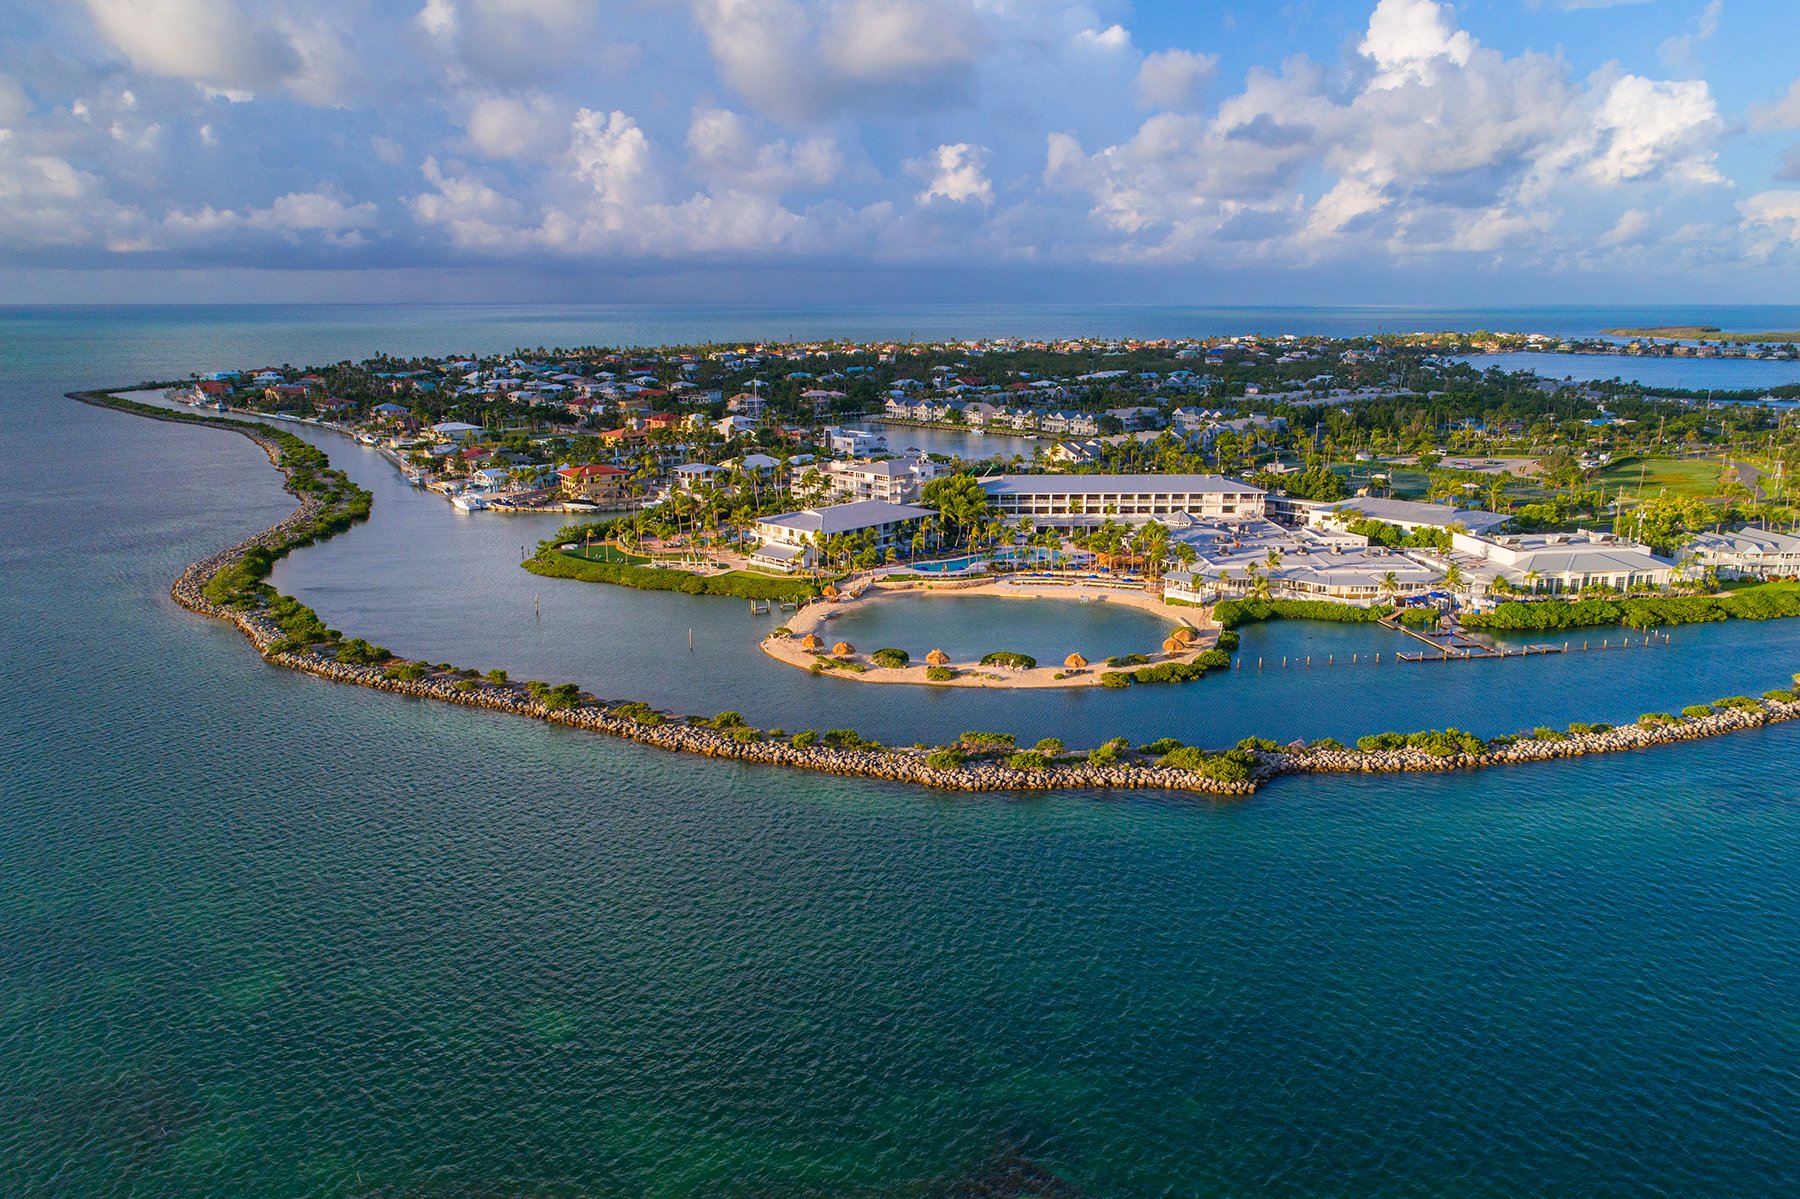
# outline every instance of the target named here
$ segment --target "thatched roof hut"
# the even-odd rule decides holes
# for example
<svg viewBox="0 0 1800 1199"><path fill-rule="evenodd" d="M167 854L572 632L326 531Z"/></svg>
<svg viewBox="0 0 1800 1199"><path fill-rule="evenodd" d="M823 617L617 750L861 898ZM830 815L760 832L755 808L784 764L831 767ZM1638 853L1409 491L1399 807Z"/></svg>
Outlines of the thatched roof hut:
<svg viewBox="0 0 1800 1199"><path fill-rule="evenodd" d="M821 649L823 645L822 641L816 634L808 633L802 639L800 643L802 648L811 651L815 651Z"/></svg>
<svg viewBox="0 0 1800 1199"><path fill-rule="evenodd" d="M855 650L854 646L846 641L838 641L832 648L832 653L839 656L853 654Z"/></svg>
<svg viewBox="0 0 1800 1199"><path fill-rule="evenodd" d="M1193 642L1197 635L1196 631L1190 626L1183 625L1176 628L1170 635L1171 639L1187 643Z"/></svg>
<svg viewBox="0 0 1800 1199"><path fill-rule="evenodd" d="M1089 664L1087 659L1077 651L1067 656L1064 663L1065 667L1072 669L1086 668Z"/></svg>
<svg viewBox="0 0 1800 1199"><path fill-rule="evenodd" d="M927 654L926 659L927 664L931 666L944 666L949 664L951 659L942 649L934 649Z"/></svg>
<svg viewBox="0 0 1800 1199"><path fill-rule="evenodd" d="M821 591L821 595L828 599L835 599L840 595L839 591L833 584L826 584Z"/></svg>
<svg viewBox="0 0 1800 1199"><path fill-rule="evenodd" d="M1184 653L1190 648L1186 642L1172 636L1161 644L1164 652L1173 655Z"/></svg>

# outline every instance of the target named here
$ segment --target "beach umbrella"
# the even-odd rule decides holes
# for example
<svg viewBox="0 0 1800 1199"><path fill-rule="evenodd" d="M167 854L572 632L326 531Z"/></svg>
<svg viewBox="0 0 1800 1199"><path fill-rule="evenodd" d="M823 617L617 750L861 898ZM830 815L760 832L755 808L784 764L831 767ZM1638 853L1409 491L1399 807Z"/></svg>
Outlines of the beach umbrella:
<svg viewBox="0 0 1800 1199"><path fill-rule="evenodd" d="M935 666L944 666L949 664L951 660L947 654L940 649L934 649L927 654L926 659L928 665Z"/></svg>
<svg viewBox="0 0 1800 1199"><path fill-rule="evenodd" d="M1184 641L1171 637L1163 642L1162 646L1163 652L1173 655L1183 653L1190 647Z"/></svg>
<svg viewBox="0 0 1800 1199"><path fill-rule="evenodd" d="M1078 653L1071 653L1065 660L1065 667L1073 669L1078 669L1087 667L1089 663L1086 658Z"/></svg>
<svg viewBox="0 0 1800 1199"><path fill-rule="evenodd" d="M801 641L802 648L811 651L815 651L823 647L823 642L817 635L809 633Z"/></svg>
<svg viewBox="0 0 1800 1199"><path fill-rule="evenodd" d="M832 653L839 656L853 654L855 651L854 646L845 641L840 641L832 647Z"/></svg>
<svg viewBox="0 0 1800 1199"><path fill-rule="evenodd" d="M836 599L840 593L834 585L828 584L822 588L821 594L828 599Z"/></svg>
<svg viewBox="0 0 1800 1199"><path fill-rule="evenodd" d="M1196 637L1195 630L1185 625L1176 628L1171 634L1171 639L1185 643L1191 643Z"/></svg>

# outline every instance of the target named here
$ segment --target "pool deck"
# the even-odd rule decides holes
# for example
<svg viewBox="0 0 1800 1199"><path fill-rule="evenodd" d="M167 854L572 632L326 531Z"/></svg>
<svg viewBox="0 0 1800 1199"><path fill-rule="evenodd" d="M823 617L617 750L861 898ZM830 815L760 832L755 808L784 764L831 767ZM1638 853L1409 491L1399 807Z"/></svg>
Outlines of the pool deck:
<svg viewBox="0 0 1800 1199"><path fill-rule="evenodd" d="M1184 624L1198 633L1190 650L1174 655L1163 653L1159 642L1139 650L1154 664L1191 661L1216 645L1220 630L1201 609L1171 606L1148 592L1078 584L1013 583L1003 579L974 583L950 577L941 583L875 581L852 597L808 603L787 622L788 636L771 635L761 642L764 653L788 665L808 670L830 656L829 647L838 639L830 634L830 622L839 615L896 595L986 596L1023 601L1108 603L1137 609L1166 620L1170 629ZM878 647L868 646L845 658L864 668L861 672L834 667L822 673L858 682L1000 689L1033 689L1099 686L1101 674L1109 669L1102 660L1072 671L1059 661L1024 670L981 664L976 660L948 662L958 676L943 683L927 680L924 656L935 646L918 649L907 667L896 669L876 666L867 655ZM800 642L808 633L816 633L826 645L818 652L802 649Z"/></svg>

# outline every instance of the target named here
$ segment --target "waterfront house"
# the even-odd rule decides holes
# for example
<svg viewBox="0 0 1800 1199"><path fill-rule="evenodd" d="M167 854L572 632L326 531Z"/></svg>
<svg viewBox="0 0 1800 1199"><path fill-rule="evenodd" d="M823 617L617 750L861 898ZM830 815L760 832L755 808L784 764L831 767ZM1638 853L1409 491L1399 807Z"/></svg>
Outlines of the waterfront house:
<svg viewBox="0 0 1800 1199"><path fill-rule="evenodd" d="M937 476L936 466L928 459L903 457L872 461L834 461L826 464L824 471L833 495L855 500L870 499L899 503L917 500L923 483Z"/></svg>
<svg viewBox="0 0 1800 1199"><path fill-rule="evenodd" d="M560 491L565 498L578 498L600 503L620 503L627 497L626 487L629 477L628 472L619 467L605 464L587 464L560 468L557 472Z"/></svg>
<svg viewBox="0 0 1800 1199"><path fill-rule="evenodd" d="M1699 533L1693 536L1684 548L1701 569L1710 569L1725 578L1776 578L1800 575L1800 537L1792 533L1743 527L1737 530Z"/></svg>

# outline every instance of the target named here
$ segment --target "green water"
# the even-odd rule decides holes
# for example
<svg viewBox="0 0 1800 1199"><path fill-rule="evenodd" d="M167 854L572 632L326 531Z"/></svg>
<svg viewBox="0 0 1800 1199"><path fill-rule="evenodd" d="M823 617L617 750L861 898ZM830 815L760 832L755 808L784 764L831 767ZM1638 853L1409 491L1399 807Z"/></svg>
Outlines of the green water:
<svg viewBox="0 0 1800 1199"><path fill-rule="evenodd" d="M149 369L174 353L167 328L114 319L8 345L0 445L9 464L0 512L0 780L0 1195L457 1197L722 1196L1768 1196L1800 1192L1800 730L1791 725L1669 750L1470 776L1289 780L1240 805L1150 795L950 798L850 780L700 761L506 718L342 688L263 666L230 628L183 613L165 595L180 564L287 511L262 455L241 438L141 421L57 400L101 341ZM1139 700L1222 722L1240 705L1295 723L1337 720L1366 699L1354 680L1323 694L1286 675ZM1711 654L1589 665L1674 692L1793 668L1781 643L1718 640ZM775 669L793 688L759 701L833 724L850 692ZM1551 674L1545 705L1604 701ZM1081 711L1026 707L1026 722L1079 722ZM248 336L194 317L189 340ZM600 635L612 609L580 610ZM374 579L356 601L381 614ZM701 688L703 664L670 686ZM493 652L536 643L497 634Z"/></svg>

